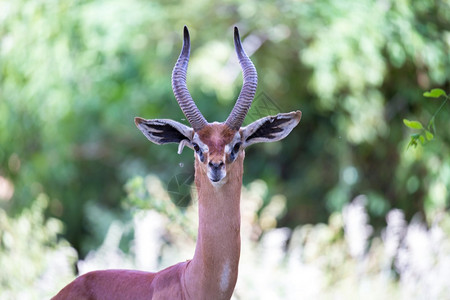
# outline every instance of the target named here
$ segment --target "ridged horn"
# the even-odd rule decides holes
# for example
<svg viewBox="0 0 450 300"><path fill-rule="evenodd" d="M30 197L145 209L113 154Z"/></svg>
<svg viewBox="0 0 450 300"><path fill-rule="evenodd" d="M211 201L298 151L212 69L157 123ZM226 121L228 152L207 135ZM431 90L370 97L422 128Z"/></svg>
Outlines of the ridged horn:
<svg viewBox="0 0 450 300"><path fill-rule="evenodd" d="M176 63L172 73L172 86L175 97L180 107L194 131L198 131L202 129L207 123L207 122L194 102L188 90L186 82L186 76L190 53L190 38L188 30L186 26L184 26L184 33L183 46L179 57Z"/></svg>
<svg viewBox="0 0 450 300"><path fill-rule="evenodd" d="M243 73L243 85L240 93L235 105L232 110L225 123L227 125L232 129L237 130L242 126L243 122L248 111L251 105L255 95L257 86L257 73L255 68L252 62L243 49L240 38L238 29L236 26L234 29L234 38L235 48Z"/></svg>

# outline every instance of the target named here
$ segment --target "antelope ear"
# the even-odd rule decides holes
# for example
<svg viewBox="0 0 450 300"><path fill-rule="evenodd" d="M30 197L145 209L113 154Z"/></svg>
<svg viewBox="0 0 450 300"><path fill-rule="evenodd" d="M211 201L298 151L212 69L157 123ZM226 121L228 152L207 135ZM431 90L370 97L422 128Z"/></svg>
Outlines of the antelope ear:
<svg viewBox="0 0 450 300"><path fill-rule="evenodd" d="M278 141L286 137L300 121L302 115L301 111L294 111L296 112L285 113L281 113L275 116L269 116L258 120L241 129L241 134L244 140L243 145L245 147L255 143L266 142L271 142Z"/></svg>
<svg viewBox="0 0 450 300"><path fill-rule="evenodd" d="M187 146L192 149L193 147L191 143L192 138L194 133L193 129L187 126L175 121L167 119L152 119L148 120L137 117L135 119L135 123L139 130L152 142L159 145L169 143L179 143L178 154L181 154L184 146Z"/></svg>

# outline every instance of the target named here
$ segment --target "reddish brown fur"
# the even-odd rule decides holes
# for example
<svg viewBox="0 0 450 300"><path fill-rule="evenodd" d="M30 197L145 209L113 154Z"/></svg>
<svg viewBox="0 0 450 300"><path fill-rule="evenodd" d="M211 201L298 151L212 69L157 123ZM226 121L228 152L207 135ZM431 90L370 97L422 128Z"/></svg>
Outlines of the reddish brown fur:
<svg viewBox="0 0 450 300"><path fill-rule="evenodd" d="M215 123L213 124L209 124L201 129L198 133L200 140L208 146L210 155L222 155L223 157L224 151L224 147L231 142L236 132L237 131L233 130L226 125L221 123Z"/></svg>
<svg viewBox="0 0 450 300"><path fill-rule="evenodd" d="M192 299L230 299L237 281L240 252L240 196L242 183L243 165L245 154L243 150L234 162L227 166L227 180L220 188L213 187L203 168L198 167L203 164L196 158L195 165L195 182L199 195L199 226L197 242L194 258L190 263L186 273L187 288ZM219 287L222 273L222 267L229 262L230 271L229 285L225 291L221 291Z"/></svg>
<svg viewBox="0 0 450 300"><path fill-rule="evenodd" d="M222 162L225 163L227 159L224 159L224 154L225 146L230 143L233 139L235 135L236 131L231 129L226 125L222 123L215 123L211 124L208 124L197 133L201 141L208 146L209 152L205 154L206 158L204 162L200 167L206 173L207 164L210 162L214 163L218 163ZM225 165L225 170L229 169L227 165Z"/></svg>
<svg viewBox="0 0 450 300"><path fill-rule="evenodd" d="M79 277L63 289L52 299L56 300L63 299L92 300L129 299L129 300L150 299L186 299L184 285L181 281L185 270L188 263L184 262L155 273L131 270L107 270L90 272Z"/></svg>

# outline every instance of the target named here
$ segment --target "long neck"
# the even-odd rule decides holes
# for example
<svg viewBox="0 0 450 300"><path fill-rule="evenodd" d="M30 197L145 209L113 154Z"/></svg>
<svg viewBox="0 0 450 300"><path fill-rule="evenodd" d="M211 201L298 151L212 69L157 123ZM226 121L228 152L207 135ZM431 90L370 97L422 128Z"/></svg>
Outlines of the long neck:
<svg viewBox="0 0 450 300"><path fill-rule="evenodd" d="M230 166L227 172L226 182L220 187L213 186L196 161L195 172L195 178L199 199L199 228L195 254L186 271L186 282L189 287L189 296L195 299L230 299L232 295L237 279L240 250L240 194L242 183L243 163L244 153Z"/></svg>

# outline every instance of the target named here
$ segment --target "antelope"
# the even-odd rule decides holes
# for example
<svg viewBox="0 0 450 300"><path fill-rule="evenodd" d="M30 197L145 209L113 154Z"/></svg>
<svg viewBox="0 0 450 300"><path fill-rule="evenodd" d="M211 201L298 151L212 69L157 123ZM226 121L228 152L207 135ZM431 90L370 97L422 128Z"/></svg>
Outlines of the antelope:
<svg viewBox="0 0 450 300"><path fill-rule="evenodd" d="M178 154L186 146L194 150L195 166L195 183L198 193L199 224L197 241L193 259L171 266L156 273L132 270L112 270L94 271L80 276L60 291L53 299L217 299L230 299L237 281L240 252L240 200L245 152L245 148L258 142L272 142L284 139L301 120L301 111L295 111L262 118L245 127L241 127L255 95L257 84L257 72L252 62L243 49L237 26L234 30L235 49L243 72L243 86L234 107L225 122L208 123L195 104L187 88L186 81L187 68L190 55L190 39L188 30L185 25L182 50L173 70L172 77L172 87L176 100L192 128L171 119L151 119L135 118L135 123L139 130L152 142L159 145L169 143L179 143Z"/></svg>

